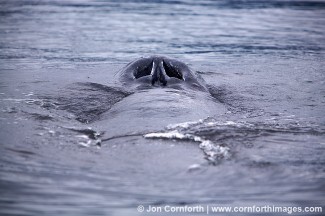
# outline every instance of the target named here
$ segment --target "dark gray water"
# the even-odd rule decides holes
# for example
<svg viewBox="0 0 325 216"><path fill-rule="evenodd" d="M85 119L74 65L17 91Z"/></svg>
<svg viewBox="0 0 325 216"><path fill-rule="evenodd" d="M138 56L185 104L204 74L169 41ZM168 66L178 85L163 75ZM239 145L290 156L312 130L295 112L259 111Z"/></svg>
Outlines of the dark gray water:
<svg viewBox="0 0 325 216"><path fill-rule="evenodd" d="M325 120L324 116L325 94L325 69L324 65L325 43L325 1L260 1L256 0L226 1L199 1L191 0L169 1L145 1L129 0L121 1L85 0L47 1L0 0L0 215L138 215L137 206L192 205L247 206L257 205L298 206L325 206ZM202 76L210 87L211 99L198 94L161 88L129 96L115 81L114 74L132 60L154 54L166 55L187 63ZM175 113L184 113L186 120L176 118ZM208 115L204 116L204 109L209 109ZM168 215L162 212L151 215Z"/></svg>

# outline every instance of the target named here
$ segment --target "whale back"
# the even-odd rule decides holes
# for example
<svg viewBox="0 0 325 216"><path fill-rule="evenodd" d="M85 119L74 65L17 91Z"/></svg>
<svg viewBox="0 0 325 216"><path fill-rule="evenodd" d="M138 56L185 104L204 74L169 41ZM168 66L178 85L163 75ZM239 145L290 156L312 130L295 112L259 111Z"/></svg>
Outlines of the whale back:
<svg viewBox="0 0 325 216"><path fill-rule="evenodd" d="M186 91L174 89L162 88L137 91L117 103L108 111L101 116L101 120L96 122L96 127L101 129L102 131L106 131L106 135L109 136L115 134L127 134L149 132L162 130L168 125L191 121L195 121L224 114L226 112L226 108L207 93L199 91Z"/></svg>

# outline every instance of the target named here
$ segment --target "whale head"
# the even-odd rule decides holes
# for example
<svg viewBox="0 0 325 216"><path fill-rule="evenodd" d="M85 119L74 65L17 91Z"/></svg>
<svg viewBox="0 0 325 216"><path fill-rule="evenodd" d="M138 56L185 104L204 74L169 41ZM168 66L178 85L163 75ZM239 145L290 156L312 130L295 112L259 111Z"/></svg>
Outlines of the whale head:
<svg viewBox="0 0 325 216"><path fill-rule="evenodd" d="M150 57L141 58L130 63L125 67L117 73L118 79L123 85L135 89L145 89L157 87L165 87L179 89L190 89L203 91L207 91L206 85L203 79L196 73L190 69L187 65L180 61L170 58L162 56L152 56Z"/></svg>

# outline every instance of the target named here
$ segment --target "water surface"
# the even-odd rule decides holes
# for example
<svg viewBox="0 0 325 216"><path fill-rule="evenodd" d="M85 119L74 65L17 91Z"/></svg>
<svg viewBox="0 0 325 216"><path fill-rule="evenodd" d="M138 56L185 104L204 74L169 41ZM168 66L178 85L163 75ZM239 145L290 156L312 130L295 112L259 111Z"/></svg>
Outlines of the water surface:
<svg viewBox="0 0 325 216"><path fill-rule="evenodd" d="M53 1L1 0L0 5L0 88L0 214L8 215L137 215L136 206L141 205L208 205L245 206L255 205L324 206L325 154L325 126L324 121L325 89L324 63L325 37L325 3L321 1L249 1L197 1L191 0L169 1L89 1L85 0ZM122 99L125 95L114 82L114 74L127 63L137 58L155 54L167 55L187 63L202 76L211 87L212 95L227 111L205 118L193 118L190 123L167 124L160 130L147 130L137 134L126 132L105 126L105 116L110 108L111 101ZM201 145L206 140L215 148L211 153L208 147ZM133 119L126 119L120 124L126 124ZM111 92L116 92L115 97L110 97Z"/></svg>

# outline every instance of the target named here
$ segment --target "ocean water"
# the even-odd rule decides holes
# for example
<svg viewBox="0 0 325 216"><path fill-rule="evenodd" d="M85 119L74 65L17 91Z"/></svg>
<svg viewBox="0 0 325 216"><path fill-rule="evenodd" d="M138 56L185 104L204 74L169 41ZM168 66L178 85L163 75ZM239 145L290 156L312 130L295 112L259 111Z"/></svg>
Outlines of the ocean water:
<svg viewBox="0 0 325 216"><path fill-rule="evenodd" d="M138 212L138 206L143 205L146 211L151 206L253 206L323 207L325 212L325 117L325 69L324 65L325 43L325 2L309 0L222 0L218 1L170 0L139 1L135 0L108 1L100 0L43 0L0 0L0 215L168 215L168 212ZM143 98L133 94L133 101L145 100L141 107L130 104L130 96L116 82L115 74L129 62L149 55L165 55L186 63L205 80L210 90L209 107L212 99L216 105L216 112L202 118L200 108L206 98L186 92L169 91L168 87L146 92ZM184 109L186 120L171 123L165 119ZM136 108L124 115L120 108ZM207 211L192 213L196 215L207 215ZM144 118L146 124L134 120ZM321 215L325 213L315 212L309 215ZM265 215L279 215L271 212ZM244 212L240 215L252 215ZM296 215L309 214L305 212Z"/></svg>

